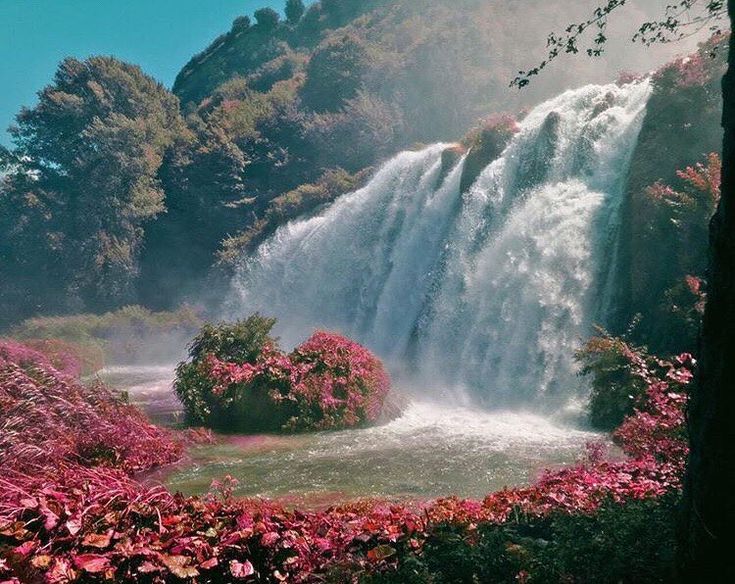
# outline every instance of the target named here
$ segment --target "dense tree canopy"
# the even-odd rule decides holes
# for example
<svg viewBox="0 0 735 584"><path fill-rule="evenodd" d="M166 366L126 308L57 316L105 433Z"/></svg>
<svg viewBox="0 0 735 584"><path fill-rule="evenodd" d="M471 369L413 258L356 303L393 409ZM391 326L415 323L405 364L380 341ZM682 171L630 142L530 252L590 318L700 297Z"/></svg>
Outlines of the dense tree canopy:
<svg viewBox="0 0 735 584"><path fill-rule="evenodd" d="M291 23L298 23L304 15L306 9L303 0L287 0L285 8L285 13L287 20Z"/></svg>
<svg viewBox="0 0 735 584"><path fill-rule="evenodd" d="M278 26L280 19L279 13L270 8L261 8L254 13L254 16L258 25L267 31L275 29Z"/></svg>
<svg viewBox="0 0 735 584"><path fill-rule="evenodd" d="M16 147L4 157L8 174L0 191L0 215L4 224L0 236L10 262L2 262L3 280L21 283L15 293L32 297L42 311L92 303L99 306L112 306L132 299L137 262L145 223L164 211L164 193L157 175L167 148L184 129L176 97L136 67L109 57L97 57L84 61L69 58L61 63L52 84L40 91L38 105L21 111L11 132ZM14 297L3 298L3 312L28 305L28 300Z"/></svg>

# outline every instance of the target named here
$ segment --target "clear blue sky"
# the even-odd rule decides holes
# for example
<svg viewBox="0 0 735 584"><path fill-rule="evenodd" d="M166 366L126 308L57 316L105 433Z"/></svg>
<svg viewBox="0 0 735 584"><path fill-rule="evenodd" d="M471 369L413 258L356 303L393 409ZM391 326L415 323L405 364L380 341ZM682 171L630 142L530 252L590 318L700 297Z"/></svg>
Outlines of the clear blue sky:
<svg viewBox="0 0 735 584"><path fill-rule="evenodd" d="M258 8L269 5L281 10L286 0L0 0L0 144L9 144L6 130L21 106L35 103L35 93L50 82L59 61L67 56L83 58L93 55L111 55L139 65L148 73L170 87L177 73L184 64L218 35L228 30L233 19L242 14L251 14Z"/></svg>

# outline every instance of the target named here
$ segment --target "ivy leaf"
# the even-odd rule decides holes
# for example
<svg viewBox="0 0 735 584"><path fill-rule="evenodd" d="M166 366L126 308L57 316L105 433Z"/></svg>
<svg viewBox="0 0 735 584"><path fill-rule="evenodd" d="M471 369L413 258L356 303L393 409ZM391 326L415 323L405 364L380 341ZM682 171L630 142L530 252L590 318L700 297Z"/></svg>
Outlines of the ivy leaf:
<svg viewBox="0 0 735 584"><path fill-rule="evenodd" d="M110 566L109 559L103 555L95 554L82 554L74 557L74 563L76 567L90 573L99 573L107 570Z"/></svg>
<svg viewBox="0 0 735 584"><path fill-rule="evenodd" d="M196 577L200 574L195 567L191 566L189 558L179 555L171 555L161 554L160 558L162 563L168 568L170 572L179 578L184 579Z"/></svg>

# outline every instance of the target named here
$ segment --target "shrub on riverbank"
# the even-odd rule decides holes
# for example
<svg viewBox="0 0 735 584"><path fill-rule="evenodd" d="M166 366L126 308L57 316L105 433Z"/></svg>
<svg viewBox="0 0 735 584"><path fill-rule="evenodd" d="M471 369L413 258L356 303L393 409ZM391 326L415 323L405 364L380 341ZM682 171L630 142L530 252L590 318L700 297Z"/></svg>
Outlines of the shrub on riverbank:
<svg viewBox="0 0 735 584"><path fill-rule="evenodd" d="M591 390L588 408L589 421L594 428L610 431L619 426L627 416L633 413L636 402L645 393L646 383L631 371L630 356L636 354L646 359L645 349L632 347L627 341L619 337L615 337L600 329L597 336L590 338L574 357L581 365L580 374L591 378Z"/></svg>
<svg viewBox="0 0 735 584"><path fill-rule="evenodd" d="M184 406L189 422L227 431L255 432L260 431L302 431L349 428L376 422L380 417L389 388L389 380L379 360L362 346L336 334L318 332L288 355L282 352L270 332L276 321L256 314L245 320L232 324L206 325L190 345L188 361L181 363L177 369L175 389Z"/></svg>
<svg viewBox="0 0 735 584"><path fill-rule="evenodd" d="M123 402L102 384L82 385L74 377L78 372L76 365L67 371L56 369L45 355L16 343L1 342L0 348L0 477L12 472L36 473L39 467L60 464L88 466L109 466L129 472L137 472L177 460L181 453L181 447L167 431L151 425L137 409Z"/></svg>

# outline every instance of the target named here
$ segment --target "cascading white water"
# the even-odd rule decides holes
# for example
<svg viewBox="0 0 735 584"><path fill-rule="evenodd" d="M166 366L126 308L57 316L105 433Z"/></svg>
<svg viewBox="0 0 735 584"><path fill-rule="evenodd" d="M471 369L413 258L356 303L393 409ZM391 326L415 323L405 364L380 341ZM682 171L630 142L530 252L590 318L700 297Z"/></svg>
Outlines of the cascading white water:
<svg viewBox="0 0 735 584"><path fill-rule="evenodd" d="M491 405L511 402L552 404L570 398L578 386L572 354L594 323L605 317L624 182L650 90L647 82L623 86L589 86L566 93L530 111L503 155L485 169L467 194L459 192L464 160L444 177L441 159L446 145L439 144L418 152L405 152L388 162L365 188L341 198L319 216L285 225L250 258L245 260L234 281L233 309L238 316L257 310L280 318L278 332L286 345L295 344L317 327L338 330L363 342L393 364L412 363L416 376L427 387L450 389Z"/></svg>

